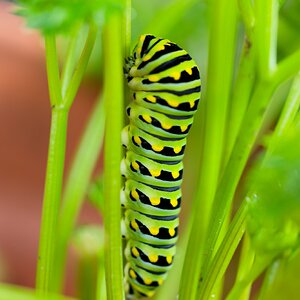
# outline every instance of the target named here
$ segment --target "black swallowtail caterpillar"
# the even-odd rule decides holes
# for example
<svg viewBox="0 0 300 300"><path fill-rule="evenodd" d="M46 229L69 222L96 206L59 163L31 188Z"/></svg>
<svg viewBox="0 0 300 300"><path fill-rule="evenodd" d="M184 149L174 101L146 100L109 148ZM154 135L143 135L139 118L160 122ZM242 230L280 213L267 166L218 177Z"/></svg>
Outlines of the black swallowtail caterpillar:
<svg viewBox="0 0 300 300"><path fill-rule="evenodd" d="M126 154L121 165L122 174L126 179L121 195L122 205L125 209L124 216L125 236L128 240L125 250L127 262L125 269L126 288L129 295L152 297L156 289L165 280L167 271L171 268L175 252L178 230L178 215L180 210L183 167L182 161L186 143L186 137L192 124L194 115L200 98L201 84L199 71L197 65L187 52L168 40L149 35L142 35L131 57L126 60L125 71L133 101L127 108L127 114L131 123L122 130L122 142L126 149Z"/></svg>

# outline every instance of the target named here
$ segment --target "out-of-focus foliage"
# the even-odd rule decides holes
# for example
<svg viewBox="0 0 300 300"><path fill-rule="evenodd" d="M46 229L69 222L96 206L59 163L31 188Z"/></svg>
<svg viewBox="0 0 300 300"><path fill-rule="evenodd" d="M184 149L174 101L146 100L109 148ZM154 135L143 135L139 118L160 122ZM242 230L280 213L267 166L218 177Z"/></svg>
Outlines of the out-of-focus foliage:
<svg viewBox="0 0 300 300"><path fill-rule="evenodd" d="M255 193L249 202L249 231L257 251L261 250L265 253L270 251L274 253L284 251L291 248L296 244L300 227L300 130L300 126L293 126L288 130L279 138L270 141L273 150L266 158L260 167L256 168L252 175L253 181L253 186Z"/></svg>
<svg viewBox="0 0 300 300"><path fill-rule="evenodd" d="M26 18L28 26L37 29L41 30L44 34L65 32L78 23L94 20L95 22L102 23L104 18L104 13L116 9L121 9L121 7L117 5L111 0L33 0L18 0L19 7L16 13Z"/></svg>
<svg viewBox="0 0 300 300"><path fill-rule="evenodd" d="M278 53L280 58L288 55L292 53L300 47L300 34L299 36L300 28L300 0L285 0L280 11L280 15L278 27Z"/></svg>

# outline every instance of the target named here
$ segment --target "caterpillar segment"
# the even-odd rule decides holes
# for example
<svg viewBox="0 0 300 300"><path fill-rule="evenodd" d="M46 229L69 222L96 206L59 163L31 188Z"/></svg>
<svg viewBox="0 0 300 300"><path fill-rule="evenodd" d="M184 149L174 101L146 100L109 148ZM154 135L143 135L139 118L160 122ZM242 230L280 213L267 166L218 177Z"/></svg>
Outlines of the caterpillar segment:
<svg viewBox="0 0 300 300"><path fill-rule="evenodd" d="M121 193L121 202L124 209L124 234L127 241L124 253L127 261L124 271L127 297L131 299L148 298L153 296L158 287L162 285L173 262L176 251L176 244L178 237L179 216L181 201L181 188L183 173L183 166L182 161L186 144L186 138L193 122L193 118L200 100L201 88L200 74L197 65L187 52L167 39L157 38L152 35L142 35L131 57L126 60L125 73L130 90L132 101L126 110L130 123L122 130L122 142L127 151L121 165L121 171L126 180Z"/></svg>

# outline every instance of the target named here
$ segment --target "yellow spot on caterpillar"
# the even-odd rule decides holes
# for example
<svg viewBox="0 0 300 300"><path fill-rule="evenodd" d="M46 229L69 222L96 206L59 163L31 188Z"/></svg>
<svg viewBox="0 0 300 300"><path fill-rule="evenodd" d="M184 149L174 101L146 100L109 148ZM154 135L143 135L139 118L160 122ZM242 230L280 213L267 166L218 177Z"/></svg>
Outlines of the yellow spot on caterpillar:
<svg viewBox="0 0 300 300"><path fill-rule="evenodd" d="M162 151L164 147L159 145L152 145L152 149L157 152L158 152Z"/></svg>
<svg viewBox="0 0 300 300"><path fill-rule="evenodd" d="M139 199L139 196L136 190L132 190L131 193L132 197L137 200Z"/></svg>
<svg viewBox="0 0 300 300"><path fill-rule="evenodd" d="M155 206L160 204L160 198L157 198L153 197L155 198L150 198L150 200L151 204Z"/></svg>
<svg viewBox="0 0 300 300"><path fill-rule="evenodd" d="M177 146L173 148L174 153L176 153L176 154L180 153L180 152L182 148L183 147Z"/></svg>
<svg viewBox="0 0 300 300"><path fill-rule="evenodd" d="M139 166L137 162L135 161L134 160L131 164L131 165L137 172L139 170Z"/></svg>
<svg viewBox="0 0 300 300"><path fill-rule="evenodd" d="M179 177L180 175L179 171L172 171L172 173L171 173L173 178L175 179Z"/></svg>
<svg viewBox="0 0 300 300"><path fill-rule="evenodd" d="M170 236L173 237L175 234L175 229L174 228L170 228L169 231Z"/></svg>
<svg viewBox="0 0 300 300"><path fill-rule="evenodd" d="M152 56L148 54L144 56L143 61L149 61L147 60L151 59Z"/></svg>
<svg viewBox="0 0 300 300"><path fill-rule="evenodd" d="M153 227L149 229L150 233L153 235L157 235L159 232L159 228L157 227Z"/></svg>
<svg viewBox="0 0 300 300"><path fill-rule="evenodd" d="M150 80L148 81L155 82L159 81L159 76L155 75L149 75L148 79Z"/></svg>
<svg viewBox="0 0 300 300"><path fill-rule="evenodd" d="M154 254L150 255L148 256L150 257L148 257L150 261L150 262L155 263L158 261L158 255Z"/></svg>
<svg viewBox="0 0 300 300"><path fill-rule="evenodd" d="M130 222L132 228L136 230L140 229L139 228L138 225L135 220L132 220L131 223Z"/></svg>
<svg viewBox="0 0 300 300"><path fill-rule="evenodd" d="M149 170L150 174L154 177L156 177L160 176L161 172L160 170Z"/></svg>
<svg viewBox="0 0 300 300"><path fill-rule="evenodd" d="M161 51L165 49L165 46L163 45L161 45L157 47L157 51Z"/></svg>
<svg viewBox="0 0 300 300"><path fill-rule="evenodd" d="M146 285L150 285L152 282L152 280L148 278L146 278L145 277L144 282Z"/></svg>
<svg viewBox="0 0 300 300"><path fill-rule="evenodd" d="M162 128L168 130L172 127L171 125L166 123L162 123Z"/></svg>
<svg viewBox="0 0 300 300"><path fill-rule="evenodd" d="M173 259L172 260L172 256L166 256L166 261L170 264L171 264Z"/></svg>
<svg viewBox="0 0 300 300"><path fill-rule="evenodd" d="M185 132L187 130L188 126L184 125L182 126L180 126L182 132Z"/></svg>
<svg viewBox="0 0 300 300"><path fill-rule="evenodd" d="M179 105L178 101L174 100L167 100L167 101L169 105L169 106L173 107L177 107Z"/></svg>
<svg viewBox="0 0 300 300"><path fill-rule="evenodd" d="M152 120L151 116L150 116L146 114L145 114L141 116L143 117L143 118L147 123L151 124Z"/></svg>
<svg viewBox="0 0 300 300"><path fill-rule="evenodd" d="M190 104L190 108L193 108L195 106L195 102L194 101L190 101L189 104Z"/></svg>
<svg viewBox="0 0 300 300"><path fill-rule="evenodd" d="M134 257L138 257L139 255L139 253L136 247L133 247L131 250L132 254Z"/></svg>
<svg viewBox="0 0 300 300"><path fill-rule="evenodd" d="M186 71L189 75L192 75L192 68L186 68L185 72Z"/></svg>
<svg viewBox="0 0 300 300"><path fill-rule="evenodd" d="M172 76L175 80L179 80L180 78L180 74L182 73L178 72L172 72L171 74L171 78Z"/></svg>
<svg viewBox="0 0 300 300"><path fill-rule="evenodd" d="M139 145L141 145L142 142L140 138L138 137L140 136L134 136L133 138L135 143Z"/></svg>
<svg viewBox="0 0 300 300"><path fill-rule="evenodd" d="M179 204L178 203L177 199L172 199L171 198L170 203L173 207L175 207Z"/></svg>
<svg viewBox="0 0 300 300"><path fill-rule="evenodd" d="M158 279L157 282L159 286L162 285L163 281L162 279Z"/></svg>
<svg viewBox="0 0 300 300"><path fill-rule="evenodd" d="M156 103L156 97L151 95L152 96L148 96L147 99L149 101L153 103Z"/></svg>
<svg viewBox="0 0 300 300"><path fill-rule="evenodd" d="M137 51L138 55L142 54L141 53L142 48L140 47L136 49L138 50Z"/></svg>
<svg viewBox="0 0 300 300"><path fill-rule="evenodd" d="M130 269L129 274L131 278L136 279L137 277L137 276L133 269Z"/></svg>

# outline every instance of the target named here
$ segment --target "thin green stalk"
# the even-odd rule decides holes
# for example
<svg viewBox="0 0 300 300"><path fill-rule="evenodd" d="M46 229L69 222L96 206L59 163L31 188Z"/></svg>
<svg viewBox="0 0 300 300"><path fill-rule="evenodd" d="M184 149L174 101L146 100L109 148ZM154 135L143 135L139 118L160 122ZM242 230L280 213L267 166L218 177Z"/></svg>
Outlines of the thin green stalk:
<svg viewBox="0 0 300 300"><path fill-rule="evenodd" d="M272 289L272 285L273 285L276 278L277 273L280 269L280 268L282 261L283 260L279 259L275 261L274 261L271 266L267 269L263 282L262 286L260 289L259 294L257 298L257 300L264 300L266 295L268 291Z"/></svg>
<svg viewBox="0 0 300 300"><path fill-rule="evenodd" d="M259 77L263 80L269 77L270 74L275 70L277 62L277 43L278 9L278 0L256 0L254 3L254 9L256 18L255 29L254 42L256 46L257 54L258 71Z"/></svg>
<svg viewBox="0 0 300 300"><path fill-rule="evenodd" d="M210 48L208 70L206 108L206 119L205 121L202 162L198 187L195 200L192 208L193 220L188 247L186 253L179 294L179 299L184 299L193 300L196 294L197 284L199 280L201 261L203 256L199 254L203 245L203 238L210 214L210 210L219 177L224 138L224 130L226 122L227 106L229 99L233 70L235 49L237 18L237 5L235 1L229 1L222 0L213 2L212 13L211 27Z"/></svg>
<svg viewBox="0 0 300 300"><path fill-rule="evenodd" d="M62 103L61 86L61 84L59 76L59 69L57 53L56 46L56 39L54 35L46 35L45 38L46 59L47 71L48 82L49 88L50 100L51 106L55 106Z"/></svg>
<svg viewBox="0 0 300 300"><path fill-rule="evenodd" d="M54 294L50 294L46 296L37 295L36 290L31 289L7 284L0 283L0 300L76 300L76 299L59 295Z"/></svg>
<svg viewBox="0 0 300 300"><path fill-rule="evenodd" d="M42 295L46 295L50 290L53 273L53 268L55 261L55 252L57 233L57 225L61 196L63 175L65 155L67 124L68 114L66 110L53 107L52 111L51 126L48 154L48 160L46 174L46 179L44 195L42 216L40 233L39 252L36 279L36 288Z"/></svg>
<svg viewBox="0 0 300 300"><path fill-rule="evenodd" d="M77 37L80 35L80 27L77 26L71 33L68 47L66 55L66 61L63 67L62 72L61 79L62 77L62 93L63 97L65 96L66 92L71 80L76 62L77 61L78 49L80 46L81 39Z"/></svg>
<svg viewBox="0 0 300 300"><path fill-rule="evenodd" d="M282 111L278 122L276 126L275 133L278 137L282 134L284 130L289 127L294 120L297 113L298 113L300 105L300 69L294 79L291 87L286 101Z"/></svg>
<svg viewBox="0 0 300 300"><path fill-rule="evenodd" d="M240 299L240 298L244 291L250 285L255 281L260 274L264 271L266 267L270 264L272 257L269 256L263 257L260 256L255 259L253 266L248 274L243 280L236 283L226 298L226 300L235 300Z"/></svg>
<svg viewBox="0 0 300 300"><path fill-rule="evenodd" d="M104 49L104 94L106 117L106 122L104 158L104 197L105 201L104 205L105 253L106 287L108 300L119 300L124 299L123 280L122 245L121 238L121 211L119 194L121 186L120 165L122 155L121 146L121 137L120 133L123 125L123 75L122 32L121 28L122 24L122 14L115 13L110 15L104 29L103 41Z"/></svg>
<svg viewBox="0 0 300 300"><path fill-rule="evenodd" d="M224 166L227 163L232 151L234 145L236 141L239 130L247 109L251 95L255 79L255 59L252 42L246 36L243 48L243 52L236 80L233 88L233 92L232 99L230 105L230 111L228 119L228 125L225 148L224 153L225 157L224 162Z"/></svg>
<svg viewBox="0 0 300 300"><path fill-rule="evenodd" d="M264 113L276 86L277 87L276 83L270 81L270 75L276 65L276 47L277 27L278 9L276 0L268 0L264 1L256 1L255 6L256 22L255 26L254 39L256 46L260 80L257 84L248 108L246 117L241 126L240 133L233 149L231 156L219 185L213 205L212 212L213 217L210 222L208 229L204 252L206 256L203 264L202 275L205 277L213 257L219 239L223 239L220 235L220 230L225 218L229 211L234 195L237 186L253 146L262 123Z"/></svg>
<svg viewBox="0 0 300 300"><path fill-rule="evenodd" d="M63 197L63 201L60 213L56 251L56 262L53 270L54 274L53 280L54 290L59 291L62 285L64 276L64 270L67 251L67 245L73 229L87 190L89 185L90 179L101 149L103 143L105 119L104 102L99 96L98 99L94 107L79 145L67 179Z"/></svg>
<svg viewBox="0 0 300 300"><path fill-rule="evenodd" d="M272 76L273 76L274 83L277 85L279 84L290 77L291 77L299 71L300 67L300 48L299 50L295 52L291 55L279 63L275 71Z"/></svg>
<svg viewBox="0 0 300 300"><path fill-rule="evenodd" d="M236 282L238 282L245 278L246 274L248 274L252 267L255 258L255 254L250 244L250 238L248 234L245 234L240 255L237 274L236 278ZM240 300L249 300L251 291L251 285L248 285L244 290L240 298Z"/></svg>
<svg viewBox="0 0 300 300"><path fill-rule="evenodd" d="M94 46L97 34L97 26L93 23L91 23L90 26L88 36L82 53L76 68L74 74L66 91L66 94L63 100L64 105L68 108L71 106L77 92L87 66L92 50Z"/></svg>
<svg viewBox="0 0 300 300"><path fill-rule="evenodd" d="M231 260L233 255L237 248L244 233L245 229L245 224L247 208L246 201L244 200L234 218L230 224L227 232L212 262L211 267L207 275L204 280L200 295L198 299L211 299L213 294L212 292L215 286L223 276Z"/></svg>

